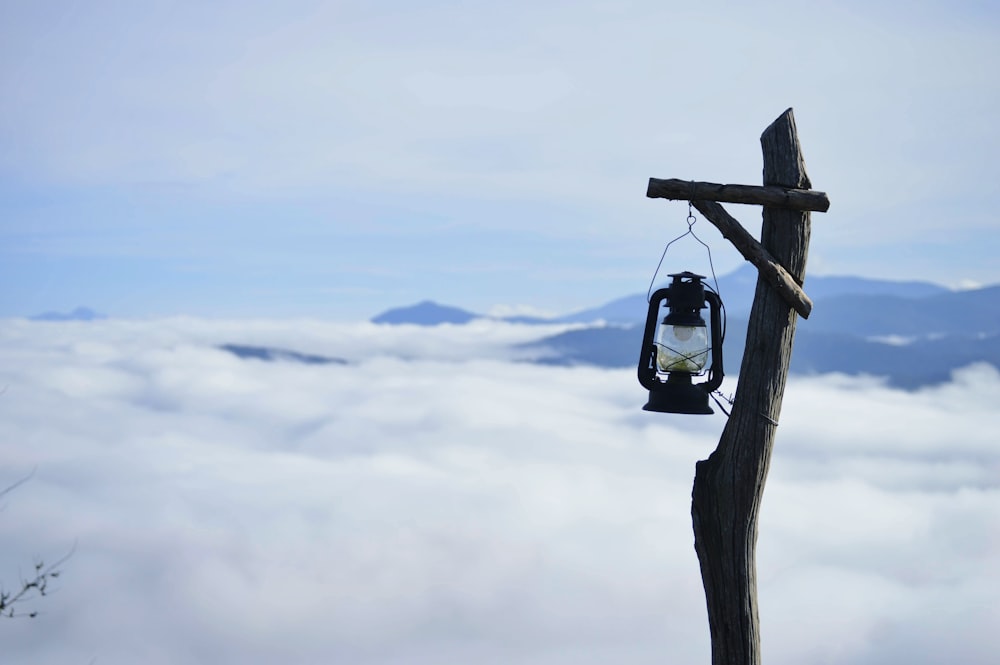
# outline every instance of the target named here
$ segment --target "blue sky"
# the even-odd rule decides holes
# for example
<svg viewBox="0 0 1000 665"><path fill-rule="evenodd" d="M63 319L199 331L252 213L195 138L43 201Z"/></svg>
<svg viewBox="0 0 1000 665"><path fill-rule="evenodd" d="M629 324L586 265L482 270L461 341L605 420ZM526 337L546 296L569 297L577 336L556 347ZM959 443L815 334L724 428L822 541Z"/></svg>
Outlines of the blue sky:
<svg viewBox="0 0 1000 665"><path fill-rule="evenodd" d="M793 106L813 186L831 195L831 212L814 216L810 272L938 281L953 286L1000 282L998 221L1000 20L993 4L974 2L703 3L655 2L214 2L37 2L0 6L0 280L0 316L20 316L85 304L113 315L300 316L353 320L426 297L484 312L497 305L562 313L644 289L665 241L683 231L686 206L644 198L649 176L749 183L760 182L759 133L786 107ZM721 273L743 261L706 222L700 224ZM698 247L680 247L667 267L707 269ZM751 229L759 229L759 210L734 205L729 209Z"/></svg>

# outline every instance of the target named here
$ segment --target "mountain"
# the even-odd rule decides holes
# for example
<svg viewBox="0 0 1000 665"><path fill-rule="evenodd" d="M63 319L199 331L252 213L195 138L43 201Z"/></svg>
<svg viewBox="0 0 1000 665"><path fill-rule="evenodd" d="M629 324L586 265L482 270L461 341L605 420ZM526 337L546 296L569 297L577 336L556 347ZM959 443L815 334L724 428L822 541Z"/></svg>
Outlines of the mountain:
<svg viewBox="0 0 1000 665"><path fill-rule="evenodd" d="M561 366L588 365L612 368L637 365L643 336L642 326L607 326L583 328L569 331L547 337L538 341L521 344L519 348L531 351L536 363Z"/></svg>
<svg viewBox="0 0 1000 665"><path fill-rule="evenodd" d="M819 276L808 278L805 289L813 301L841 296L887 297L910 300L951 293L947 288L929 282L880 280L846 276ZM563 323L591 323L602 322L615 325L642 324L647 312L646 294L638 293L619 298L599 306L552 318L524 316L504 317L497 319L513 323L540 324ZM415 305L391 309L372 318L372 322L390 324L411 324L431 326L443 323L462 324L477 318L492 318L455 307L443 305L430 301L424 301ZM718 279L718 288L729 315L735 317L748 315L753 301L757 279L757 269L747 262L738 269ZM710 278L707 283L714 288L715 284Z"/></svg>
<svg viewBox="0 0 1000 665"><path fill-rule="evenodd" d="M902 345L889 344L837 334L807 332L800 337L797 333L790 371L797 374L816 374L836 372L854 375L864 374L885 377L890 385L906 389L911 389L948 382L954 369L982 361L1000 369L1000 334L978 337L956 335L940 338L925 339Z"/></svg>
<svg viewBox="0 0 1000 665"><path fill-rule="evenodd" d="M430 301L423 301L415 305L390 309L372 318L372 323L397 325L404 324L427 326L433 326L441 324L463 324L476 319L489 319L511 323L530 324L541 324L552 323L553 319L535 316L519 315L500 317L495 317L478 314L456 307L443 305Z"/></svg>
<svg viewBox="0 0 1000 665"><path fill-rule="evenodd" d="M953 369L983 361L1000 369L1000 332L981 336L953 335L923 338L907 343L894 343L844 334L812 330L802 321L797 329L790 370L793 375L809 375L836 372L854 375L884 376L890 385L910 390L948 381ZM531 351L536 363L563 366L585 365L612 368L636 367L642 339L641 326L621 327L608 326L573 330L522 345L523 349ZM746 325L746 320L729 322L729 330L723 348L726 375L739 374L745 343Z"/></svg>
<svg viewBox="0 0 1000 665"><path fill-rule="evenodd" d="M432 326L445 323L456 324L463 324L478 318L483 318L482 316L456 307L446 306L427 300L411 306L390 309L372 318L371 322L379 324L412 324L424 326Z"/></svg>
<svg viewBox="0 0 1000 665"><path fill-rule="evenodd" d="M903 299L915 299L951 293L946 287L928 282L912 281L894 281L845 276L809 276L803 288L814 302L838 296L852 296L887 297ZM644 323L647 309L646 294L635 294L614 300L601 306L577 312L557 318L557 322L589 323L602 320L614 324ZM749 314L755 293L757 280L757 268L747 263L736 270L718 278L718 290L730 316L745 316ZM709 278L704 281L715 289L715 283Z"/></svg>
<svg viewBox="0 0 1000 665"><path fill-rule="evenodd" d="M791 366L793 375L835 372L884 376L891 385L911 389L948 380L953 369L980 361L1000 368L1000 285L965 291L952 291L930 282L878 280L846 276L808 277L804 288L815 304L810 319L799 321ZM623 368L637 365L647 306L644 292L613 300L600 306L550 319L523 317L521 323L588 323L593 324L520 345L537 363L559 365L587 365ZM726 308L728 323L724 349L726 373L736 375L740 369L748 319L756 288L756 269L748 264L718 280L718 288ZM464 323L480 316L466 311L428 302L387 312L372 320L384 323Z"/></svg>
<svg viewBox="0 0 1000 665"><path fill-rule="evenodd" d="M55 322L74 321L89 321L107 319L106 315L97 312L87 307L78 307L68 313L56 312L46 312L30 317L30 320L39 321L51 321Z"/></svg>
<svg viewBox="0 0 1000 665"><path fill-rule="evenodd" d="M269 362L278 361L288 361L316 365L333 364L344 365L348 364L346 360L339 358L308 354L290 350L277 348L235 344L224 344L217 347L242 359L255 359Z"/></svg>
<svg viewBox="0 0 1000 665"><path fill-rule="evenodd" d="M891 296L843 295L817 301L810 319L802 325L810 329L861 336L883 336L922 337L938 335L969 335L988 334L1000 331L1000 285L975 290L950 292L919 298L907 298Z"/></svg>
<svg viewBox="0 0 1000 665"><path fill-rule="evenodd" d="M645 294L635 294L614 300L598 307L584 310L557 318L556 321L562 323L590 323L598 321L603 321L610 324L624 325L637 323L645 319L648 306Z"/></svg>
<svg viewBox="0 0 1000 665"><path fill-rule="evenodd" d="M895 281L846 276L820 276L806 278L805 288L814 301L847 294L873 296L885 296L914 299L949 293L949 289L937 284L921 281ZM756 272L755 267L748 265L740 270L749 273Z"/></svg>

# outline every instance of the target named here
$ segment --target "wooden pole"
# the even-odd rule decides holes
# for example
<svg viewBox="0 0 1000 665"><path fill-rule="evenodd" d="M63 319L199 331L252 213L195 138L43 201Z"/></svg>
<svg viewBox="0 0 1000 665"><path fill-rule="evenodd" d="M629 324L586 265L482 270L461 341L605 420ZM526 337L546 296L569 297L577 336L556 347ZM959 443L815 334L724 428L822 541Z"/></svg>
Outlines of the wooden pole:
<svg viewBox="0 0 1000 665"><path fill-rule="evenodd" d="M713 665L760 665L760 641L756 581L755 551L759 509L779 418L793 344L797 315L786 300L760 275L749 321L745 349L738 385L731 413L716 450L705 460L697 463L692 498L692 513L695 542L705 589L711 635ZM810 233L810 213L771 207L764 207L761 245L799 284L803 283ZM766 129L761 137L764 160L764 187L810 189L801 152L791 108Z"/></svg>
<svg viewBox="0 0 1000 665"><path fill-rule="evenodd" d="M802 318L808 318L812 308L812 302L792 276L785 269L736 219L729 215L721 205L712 201L695 200L690 203L729 240L746 259L758 268L759 274L771 284L796 311Z"/></svg>

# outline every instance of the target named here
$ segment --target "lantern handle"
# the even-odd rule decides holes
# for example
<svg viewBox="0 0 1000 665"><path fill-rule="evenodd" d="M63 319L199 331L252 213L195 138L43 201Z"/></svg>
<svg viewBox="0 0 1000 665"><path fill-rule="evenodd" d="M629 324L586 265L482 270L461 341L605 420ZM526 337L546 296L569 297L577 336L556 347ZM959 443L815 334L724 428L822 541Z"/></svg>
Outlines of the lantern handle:
<svg viewBox="0 0 1000 665"><path fill-rule="evenodd" d="M707 253L713 281L715 285L714 291L721 296L713 261L710 247L698 237L693 228L695 223L698 221L693 212L692 202L688 202L689 209L686 221L688 227L687 231L668 242L664 248L647 290L647 303L651 301L651 296L656 279L665 257L671 245L689 235L705 248Z"/></svg>
<svg viewBox="0 0 1000 665"><path fill-rule="evenodd" d="M710 314L712 342L711 347L711 365L709 369L709 380L701 385L705 391L711 394L720 387L724 377L722 350L724 335L724 318L721 297L716 293L710 290L705 290L705 299L710 305Z"/></svg>
<svg viewBox="0 0 1000 665"><path fill-rule="evenodd" d="M725 341L727 326L727 315L725 305L721 298L721 296L718 291L718 286L716 282L716 287L714 290L711 285L705 284L706 292L714 294L718 300L721 314L721 342Z"/></svg>

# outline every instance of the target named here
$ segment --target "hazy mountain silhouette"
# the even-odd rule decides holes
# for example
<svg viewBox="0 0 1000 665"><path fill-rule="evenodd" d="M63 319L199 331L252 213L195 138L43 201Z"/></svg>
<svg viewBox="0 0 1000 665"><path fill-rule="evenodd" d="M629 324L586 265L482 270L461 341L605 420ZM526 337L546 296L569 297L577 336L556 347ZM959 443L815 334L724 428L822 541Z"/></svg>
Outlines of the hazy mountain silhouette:
<svg viewBox="0 0 1000 665"><path fill-rule="evenodd" d="M890 385L909 389L948 381L952 370L977 362L986 362L1000 369L1000 332L978 336L959 335L933 336L902 344L885 342L847 334L812 330L802 320L797 329L790 370L794 374L815 374L837 372L853 375L863 374L886 377ZM536 363L564 366L588 365L612 368L636 367L642 338L642 329L639 325L627 327L594 327L569 331L521 346L536 354ZM724 366L728 375L737 375L741 365L745 342L747 320L730 320L724 345Z"/></svg>
<svg viewBox="0 0 1000 665"><path fill-rule="evenodd" d="M410 324L426 326L431 326L445 323L456 324L463 324L483 316L459 308L439 304L432 301L426 300L411 306L390 309L372 318L372 322L380 324Z"/></svg>
<svg viewBox="0 0 1000 665"><path fill-rule="evenodd" d="M814 301L840 296L863 297L886 297L907 300L921 299L930 296L959 293L929 282L880 280L845 276L808 277L805 289ZM520 323L591 323L601 321L611 324L629 325L641 323L647 314L646 294L638 293L613 300L599 306L552 318L532 317L500 317L506 321ZM462 324L477 318L494 318L430 301L424 301L415 305L387 310L371 319L374 323L431 325L445 323ZM719 278L718 289L730 316L736 317L748 315L755 294L757 269L748 263L735 271ZM714 283L708 278L707 283L714 287Z"/></svg>
<svg viewBox="0 0 1000 665"><path fill-rule="evenodd" d="M893 335L923 337L942 334L975 335L1000 332L1000 285L973 290L949 292L918 298L864 295L842 295L817 301L810 319L801 325L810 329L860 336Z"/></svg>
<svg viewBox="0 0 1000 665"><path fill-rule="evenodd" d="M976 362L986 362L1000 369L1000 285L967 291L952 291L922 283L871 284L843 278L815 289L806 288L814 300L814 308L809 320L799 320L791 366L792 374L839 372L887 377L890 384L907 389L947 381L953 369ZM645 297L635 305L642 308L642 323L614 326L599 326L569 331L524 345L538 356L537 362L562 365L594 365L606 367L627 367L637 365L645 313ZM736 375L741 365L747 325L747 314L729 315L724 352L726 373ZM860 285L866 293L852 294L839 292L839 288L856 288ZM815 293L833 294L816 298Z"/></svg>
<svg viewBox="0 0 1000 665"><path fill-rule="evenodd" d="M952 370L978 361L1000 368L1000 285L965 291L953 291L930 282L880 280L849 276L809 276L803 286L815 305L809 320L799 320L790 371L797 374L837 372L883 376L893 385L910 389L948 380ZM562 365L588 365L625 368L637 364L647 306L646 295L638 292L595 307L549 319L526 317L519 320L526 323L589 323L594 325L553 335L521 346L539 363ZM738 374L745 342L746 327L757 284L757 270L748 264L718 279L718 288L728 314L727 337L724 347L726 373ZM413 307L391 310L373 319L377 322L429 324L466 322L481 316L466 311L426 302Z"/></svg>
<svg viewBox="0 0 1000 665"><path fill-rule="evenodd" d="M814 303L820 300L838 296L890 297L904 299L914 299L951 293L947 288L929 282L880 280L845 276L810 276L803 287ZM586 323L600 320L616 324L630 324L644 322L647 306L646 294L640 293L620 298L600 306L559 317L557 321ZM730 316L748 316L754 298L757 280L757 269L749 264L745 264L737 270L718 279L718 290ZM709 278L705 282L715 289L715 283ZM665 280L658 288L667 284Z"/></svg>
<svg viewBox="0 0 1000 665"><path fill-rule="evenodd" d="M49 311L29 317L30 320L41 321L51 321L55 322L66 321L89 321L107 319L106 315L95 311L87 307L81 307L76 308L70 312L66 313Z"/></svg>
<svg viewBox="0 0 1000 665"><path fill-rule="evenodd" d="M348 364L346 360L339 358L308 354L280 348L233 344L224 344L217 347L242 359L255 359L269 362L278 361L289 361L307 364L333 364L344 365Z"/></svg>

